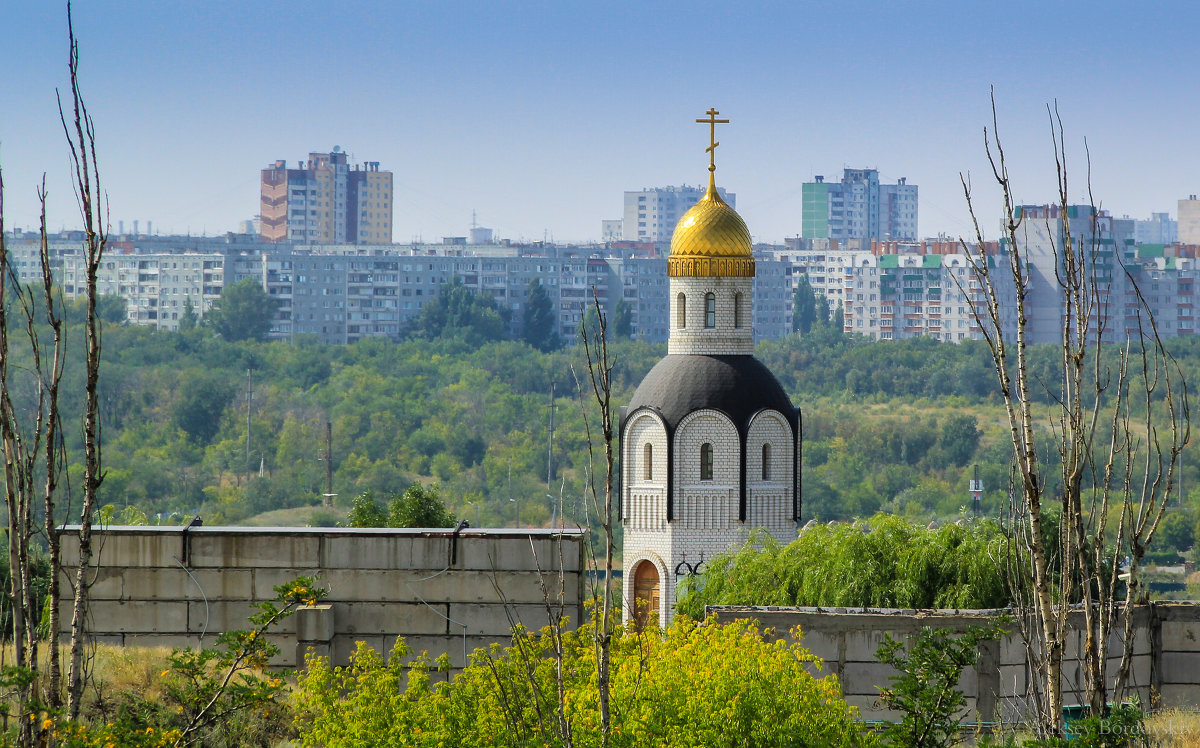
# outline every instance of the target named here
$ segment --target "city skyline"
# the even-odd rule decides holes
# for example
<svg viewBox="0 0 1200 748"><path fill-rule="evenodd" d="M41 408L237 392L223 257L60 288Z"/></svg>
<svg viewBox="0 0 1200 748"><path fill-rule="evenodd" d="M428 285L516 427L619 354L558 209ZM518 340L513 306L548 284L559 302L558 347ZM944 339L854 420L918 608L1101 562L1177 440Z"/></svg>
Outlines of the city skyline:
<svg viewBox="0 0 1200 748"><path fill-rule="evenodd" d="M1197 56L1187 34L1200 12L1180 2L1128 8L1116 3L1011 4L987 9L937 2L904 7L873 2L742 5L709 3L603 6L578 3L348 3L333 15L311 3L173 5L138 1L76 4L83 90L96 121L100 164L113 222L152 221L158 233L223 234L258 212L259 170L279 158L293 162L336 145L395 173L394 241L465 235L473 217L509 240L599 240L601 219L621 218L623 191L704 182L706 129L694 122L710 105L733 121L718 132L717 183L739 195L739 209L756 241L778 242L801 232L801 185L819 175L835 179L844 167L877 168L885 182L903 178L920 187L920 237L971 232L958 172L970 172L988 238L995 238L999 204L982 146L982 129L991 122L988 88L993 84L1018 202L1037 204L1056 200L1047 103L1057 99L1066 132L1074 202L1086 202L1085 136L1091 153L1093 190L1098 202L1118 216L1176 212L1176 201L1200 191L1187 74ZM34 189L46 171L51 231L78 225L53 90L66 88L66 20L62 5L39 3L6 8L0 16L13 33L0 52L0 69L13 84L0 89L0 166L4 167L6 227L33 229L38 215Z"/></svg>

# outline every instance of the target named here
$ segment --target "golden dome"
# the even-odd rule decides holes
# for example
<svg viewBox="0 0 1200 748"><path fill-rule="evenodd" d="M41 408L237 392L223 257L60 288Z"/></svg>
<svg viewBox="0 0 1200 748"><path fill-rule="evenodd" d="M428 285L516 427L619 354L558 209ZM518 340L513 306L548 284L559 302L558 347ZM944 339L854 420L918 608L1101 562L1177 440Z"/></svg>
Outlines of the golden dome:
<svg viewBox="0 0 1200 748"><path fill-rule="evenodd" d="M716 190L714 177L710 171L708 190L699 202L687 211L677 224L672 237L668 266L668 277L753 277L755 273L751 239L747 226L737 212L722 199Z"/></svg>

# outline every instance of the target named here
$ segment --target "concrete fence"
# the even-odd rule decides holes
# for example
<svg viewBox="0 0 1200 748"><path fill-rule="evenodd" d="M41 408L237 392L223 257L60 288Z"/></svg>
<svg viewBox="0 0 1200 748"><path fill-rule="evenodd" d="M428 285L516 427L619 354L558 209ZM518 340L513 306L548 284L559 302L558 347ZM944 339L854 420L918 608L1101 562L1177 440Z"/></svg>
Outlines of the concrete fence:
<svg viewBox="0 0 1200 748"><path fill-rule="evenodd" d="M274 587L300 576L314 576L330 592L321 605L305 607L281 625L272 638L282 648L276 664L290 668L302 664L307 649L330 656L335 664L346 664L359 640L386 654L400 635L416 650L427 650L432 658L447 653L454 668L465 667L469 651L496 642L507 642L513 622L536 628L548 622L547 597L557 606L574 622L582 617L586 535L578 531L479 529L454 530L317 528L167 527L121 526L95 531L94 583L91 589L87 631L92 641L127 646L212 646L216 633L245 627L256 602L272 599ZM78 534L69 527L60 532L66 567L78 563ZM69 627L73 577L63 573L61 606L63 627Z"/></svg>
<svg viewBox="0 0 1200 748"><path fill-rule="evenodd" d="M774 629L776 637L793 639L798 626L802 644L826 662L825 672L838 675L846 699L868 720L895 720L901 716L879 705L880 687L888 687L895 669L877 662L875 654L886 634L903 641L924 627L958 631L988 622L1003 611L925 611L878 609L713 606L707 609L721 621L752 617L764 627ZM1111 636L1107 670L1110 680L1115 674L1126 644L1133 649L1128 686L1144 705L1168 707L1200 705L1200 603L1167 602L1135 609L1132 642L1123 642L1120 613ZM968 722L1018 721L1030 715L1031 697L1026 647L1014 622L1006 636L979 644L977 666L965 670L958 685L967 699ZM1063 672L1064 703L1084 703L1082 612L1072 611Z"/></svg>

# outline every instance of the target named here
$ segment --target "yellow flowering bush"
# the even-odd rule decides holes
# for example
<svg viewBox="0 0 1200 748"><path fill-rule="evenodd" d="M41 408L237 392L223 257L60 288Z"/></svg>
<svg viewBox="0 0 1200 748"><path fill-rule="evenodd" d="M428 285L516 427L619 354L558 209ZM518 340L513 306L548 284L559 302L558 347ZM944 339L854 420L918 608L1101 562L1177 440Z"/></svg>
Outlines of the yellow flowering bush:
<svg viewBox="0 0 1200 748"><path fill-rule="evenodd" d="M325 657L310 657L292 701L304 746L476 746L561 745L563 731L569 729L574 746L600 746L600 722L594 647L590 625L562 632L562 686L560 702L553 632L516 630L511 646L476 650L468 667L448 682L432 682L427 661L419 658L411 668L401 663L412 653L401 639L388 659L361 644L348 667L332 668ZM612 645L611 695L614 748L653 746L824 746L875 746L875 737L860 730L834 676L817 677L821 662L799 644L768 640L754 622L696 623L681 617L666 633L617 628Z"/></svg>

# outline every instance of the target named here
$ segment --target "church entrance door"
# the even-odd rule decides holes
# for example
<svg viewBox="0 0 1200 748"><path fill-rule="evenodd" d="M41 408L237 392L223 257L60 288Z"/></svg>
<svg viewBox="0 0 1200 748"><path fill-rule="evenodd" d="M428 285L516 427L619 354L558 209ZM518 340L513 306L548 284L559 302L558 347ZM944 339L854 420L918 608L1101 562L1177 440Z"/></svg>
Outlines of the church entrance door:
<svg viewBox="0 0 1200 748"><path fill-rule="evenodd" d="M651 616L657 616L660 612L660 576L657 568L653 562L645 560L636 565L634 576L634 591L635 619L639 628L645 626Z"/></svg>

